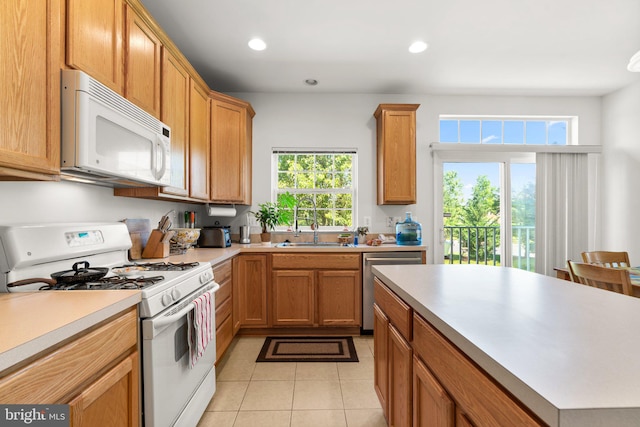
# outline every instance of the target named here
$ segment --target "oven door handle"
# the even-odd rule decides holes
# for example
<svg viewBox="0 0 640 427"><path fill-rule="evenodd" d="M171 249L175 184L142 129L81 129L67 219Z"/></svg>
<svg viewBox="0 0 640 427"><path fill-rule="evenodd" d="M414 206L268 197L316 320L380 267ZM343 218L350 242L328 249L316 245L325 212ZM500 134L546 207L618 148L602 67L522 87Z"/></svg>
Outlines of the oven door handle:
<svg viewBox="0 0 640 427"><path fill-rule="evenodd" d="M169 325L177 321L190 312L195 309L195 303L192 301L184 307L175 313L170 315L165 316L155 319L150 322L153 329L153 336L157 335L158 333ZM213 295L220 287L218 283L214 282L210 288L205 292Z"/></svg>

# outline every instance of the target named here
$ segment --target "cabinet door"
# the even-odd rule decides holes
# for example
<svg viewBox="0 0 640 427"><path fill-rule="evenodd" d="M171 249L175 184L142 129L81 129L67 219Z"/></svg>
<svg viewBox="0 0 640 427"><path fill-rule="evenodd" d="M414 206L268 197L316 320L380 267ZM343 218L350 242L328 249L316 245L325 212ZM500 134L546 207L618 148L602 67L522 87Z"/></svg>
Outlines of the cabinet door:
<svg viewBox="0 0 640 427"><path fill-rule="evenodd" d="M238 319L240 326L268 326L267 303L267 259L266 255L241 255L236 259L238 260L237 269L234 273L234 279L237 275Z"/></svg>
<svg viewBox="0 0 640 427"><path fill-rule="evenodd" d="M453 427L455 424L455 407L454 403L444 389L433 376L422 362L414 355L413 362L413 427Z"/></svg>
<svg viewBox="0 0 640 427"><path fill-rule="evenodd" d="M129 356L89 386L76 397L69 402L71 423L74 427L83 426L91 427L100 425L117 426L139 426L139 411L138 406L139 398L138 394L139 382L138 365L139 367L138 353L135 352Z"/></svg>
<svg viewBox="0 0 640 427"><path fill-rule="evenodd" d="M209 101L208 92L191 79L190 99L189 132L189 159L190 165L189 169L190 193L190 197L205 200L209 200L209 181L210 149L209 134L210 130L209 105Z"/></svg>
<svg viewBox="0 0 640 427"><path fill-rule="evenodd" d="M411 426L412 420L412 390L413 386L412 381L412 348L393 325L389 325L388 345L389 379L389 426L402 427L407 426Z"/></svg>
<svg viewBox="0 0 640 427"><path fill-rule="evenodd" d="M362 285L359 271L318 271L318 278L317 290L318 300L318 323L322 326L361 326L361 291Z"/></svg>
<svg viewBox="0 0 640 427"><path fill-rule="evenodd" d="M455 426L458 427L475 427L474 425L460 408L456 408L456 417Z"/></svg>
<svg viewBox="0 0 640 427"><path fill-rule="evenodd" d="M60 0L31 1L5 0L0 6L0 57L4 59L0 63L0 112L0 176L12 176L35 179L53 179L59 174L60 162L60 115L61 9Z"/></svg>
<svg viewBox="0 0 640 427"><path fill-rule="evenodd" d="M315 299L314 292L314 272L309 270L278 270L272 272L272 313L273 325L288 326L309 326L314 324L314 303Z"/></svg>
<svg viewBox="0 0 640 427"><path fill-rule="evenodd" d="M213 97L211 103L211 200L216 202L229 203L245 203L245 173L246 166L245 159L247 154L246 149L246 123L247 117L246 110L242 107L219 100Z"/></svg>
<svg viewBox="0 0 640 427"><path fill-rule="evenodd" d="M438 331L419 315L414 314L414 339L412 343L416 353L438 380L456 403L456 407L463 411L467 418L476 425L500 425L537 426L543 425L533 416L517 401L463 353L443 336Z"/></svg>
<svg viewBox="0 0 640 427"><path fill-rule="evenodd" d="M381 104L374 114L377 120L377 177L378 183L377 204L416 204L416 110L419 105L411 104Z"/></svg>
<svg viewBox="0 0 640 427"><path fill-rule="evenodd" d="M120 94L124 96L124 60L123 47L124 5L123 0L67 0L67 36L66 59L69 66L82 70Z"/></svg>
<svg viewBox="0 0 640 427"><path fill-rule="evenodd" d="M389 319L375 302L373 306L374 314L374 388L381 404L385 418L388 420L389 409L388 392L389 394L388 383L389 360L388 358L388 337Z"/></svg>
<svg viewBox="0 0 640 427"><path fill-rule="evenodd" d="M160 92L161 78L160 74L161 56L161 43L156 35L132 8L126 7L126 50L125 97L155 117L160 117Z"/></svg>
<svg viewBox="0 0 640 427"><path fill-rule="evenodd" d="M189 103L190 77L183 65L165 48L162 48L162 89L161 120L171 128L171 147L170 186L161 188L163 193L184 196L188 196L188 177L187 173L189 165L188 160L189 125Z"/></svg>

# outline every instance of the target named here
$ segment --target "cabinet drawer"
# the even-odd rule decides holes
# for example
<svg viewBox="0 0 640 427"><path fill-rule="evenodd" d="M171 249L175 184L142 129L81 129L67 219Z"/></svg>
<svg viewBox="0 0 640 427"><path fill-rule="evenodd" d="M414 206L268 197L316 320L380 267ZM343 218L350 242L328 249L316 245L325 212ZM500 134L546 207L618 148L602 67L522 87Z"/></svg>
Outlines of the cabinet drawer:
<svg viewBox="0 0 640 427"><path fill-rule="evenodd" d="M217 282L220 286L219 290L215 293L215 305L217 310L226 300L229 300L232 295L232 280L227 280L223 282Z"/></svg>
<svg viewBox="0 0 640 427"><path fill-rule="evenodd" d="M77 391L81 385L100 374L102 370L136 346L138 321L136 308L132 308L121 316L97 328L36 361L20 370L0 380L0 402L7 404L48 403L67 403L62 400L68 398L70 393Z"/></svg>
<svg viewBox="0 0 640 427"><path fill-rule="evenodd" d="M490 377L478 367L420 316L414 313L414 336L413 347L415 352L424 362L460 408L475 425L502 425L535 426L544 425L528 412L520 403L515 400Z"/></svg>
<svg viewBox="0 0 640 427"><path fill-rule="evenodd" d="M216 363L220 360L222 356L230 344L233 338L233 326L232 317L228 316L216 329Z"/></svg>
<svg viewBox="0 0 640 427"><path fill-rule="evenodd" d="M216 308L215 314L216 318L216 330L220 325L220 324L230 316L232 312L232 298L227 298L220 306Z"/></svg>
<svg viewBox="0 0 640 427"><path fill-rule="evenodd" d="M389 320L403 336L408 341L412 341L412 309L383 284L378 278L374 278L374 299L376 303L387 316Z"/></svg>
<svg viewBox="0 0 640 427"><path fill-rule="evenodd" d="M355 270L361 267L360 254L346 254L326 253L318 254L302 253L300 254L272 254L272 269L330 269L334 270L345 269L350 269Z"/></svg>
<svg viewBox="0 0 640 427"><path fill-rule="evenodd" d="M226 281L231 279L232 269L232 264L231 260L227 260L214 266L213 269L214 275L214 279L217 283L221 284Z"/></svg>

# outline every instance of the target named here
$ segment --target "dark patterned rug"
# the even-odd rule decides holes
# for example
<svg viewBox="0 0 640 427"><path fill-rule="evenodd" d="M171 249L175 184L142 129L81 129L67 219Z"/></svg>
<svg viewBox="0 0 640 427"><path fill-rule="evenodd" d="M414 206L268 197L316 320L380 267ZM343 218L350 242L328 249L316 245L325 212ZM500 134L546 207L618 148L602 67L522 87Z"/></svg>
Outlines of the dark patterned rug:
<svg viewBox="0 0 640 427"><path fill-rule="evenodd" d="M256 362L359 362L352 337L331 336L327 337L294 337L267 337Z"/></svg>

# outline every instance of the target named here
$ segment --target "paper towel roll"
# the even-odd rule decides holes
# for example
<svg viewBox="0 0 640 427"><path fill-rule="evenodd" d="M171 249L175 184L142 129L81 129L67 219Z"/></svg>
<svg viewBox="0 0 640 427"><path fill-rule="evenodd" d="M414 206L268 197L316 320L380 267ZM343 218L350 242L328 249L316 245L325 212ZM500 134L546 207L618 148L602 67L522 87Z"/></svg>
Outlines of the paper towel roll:
<svg viewBox="0 0 640 427"><path fill-rule="evenodd" d="M217 217L235 217L237 212L235 206L215 206L207 205L207 212L208 216Z"/></svg>

